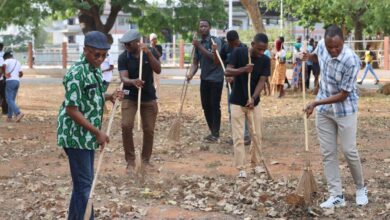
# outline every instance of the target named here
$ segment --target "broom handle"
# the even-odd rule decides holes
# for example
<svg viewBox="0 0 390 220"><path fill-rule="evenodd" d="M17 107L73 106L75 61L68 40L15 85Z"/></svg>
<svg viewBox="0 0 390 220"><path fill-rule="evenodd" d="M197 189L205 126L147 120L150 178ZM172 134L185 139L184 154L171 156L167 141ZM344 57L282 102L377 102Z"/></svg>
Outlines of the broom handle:
<svg viewBox="0 0 390 220"><path fill-rule="evenodd" d="M92 200L94 195L94 191L97 181L103 159L104 154L105 150L108 146L108 144L107 142L104 148L103 148L99 157L95 174L91 188L85 213L84 216L84 220L89 220L92 212ZM106 131L106 135L109 136L110 136L111 129L116 110L120 103L119 99L117 98L115 101L114 105L110 113L110 116L108 126ZM120 85L120 90L122 90L123 86L123 81Z"/></svg>
<svg viewBox="0 0 390 220"><path fill-rule="evenodd" d="M185 76L185 80L183 86L181 96L181 100L180 107L178 115L180 117L182 113L182 109L183 109L185 98L187 93L188 85L189 84L186 78L188 76ZM195 47L192 48L192 49L190 61L190 69L192 68L194 55L195 53ZM195 34L194 37L195 39Z"/></svg>
<svg viewBox="0 0 390 220"><path fill-rule="evenodd" d="M216 50L216 54L220 63L224 73L225 73L226 69L225 68L224 63L223 63L218 50ZM228 94L230 94L231 90L231 88L230 83L227 83L228 87ZM212 38L211 40L214 45L215 43L213 39ZM225 80L226 82L226 78L224 75Z"/></svg>
<svg viewBox="0 0 390 220"><path fill-rule="evenodd" d="M247 85L248 83L247 87L248 91L248 100L249 102L252 101L251 92L251 73L248 73L248 80ZM252 127L255 135L256 135L256 131L254 122L253 111L251 115L252 118L251 123L252 123ZM248 64L252 64L251 59L250 52L250 48L248 48Z"/></svg>
<svg viewBox="0 0 390 220"><path fill-rule="evenodd" d="M141 112L140 114L141 108L140 110L141 102L141 95L142 89L140 86L138 89L138 94L137 111L137 130L140 131L141 121ZM143 50L140 48L141 49L140 54L139 72L139 79L142 80L142 76L143 58ZM140 43L142 43L142 39L141 37Z"/></svg>
<svg viewBox="0 0 390 220"><path fill-rule="evenodd" d="M306 90L304 82L305 78L306 61L302 61L302 81L301 79L302 84L302 88L303 102L303 106L305 110L306 104ZM304 115L304 121L305 139L305 151L307 152L309 151L308 140L308 131L307 118L305 113ZM303 42L303 52L306 52L307 42L305 39Z"/></svg>

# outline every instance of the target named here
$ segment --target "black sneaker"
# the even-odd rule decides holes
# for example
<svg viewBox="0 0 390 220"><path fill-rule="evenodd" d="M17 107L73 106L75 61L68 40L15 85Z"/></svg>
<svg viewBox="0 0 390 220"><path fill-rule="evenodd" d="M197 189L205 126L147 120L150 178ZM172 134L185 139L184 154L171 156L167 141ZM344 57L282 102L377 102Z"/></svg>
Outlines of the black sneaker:
<svg viewBox="0 0 390 220"><path fill-rule="evenodd" d="M363 81L359 81L358 83L357 81L357 84L362 85Z"/></svg>
<svg viewBox="0 0 390 220"><path fill-rule="evenodd" d="M205 141L213 143L216 142L218 142L218 137L215 136L210 134L211 135L206 136L204 139Z"/></svg>
<svg viewBox="0 0 390 220"><path fill-rule="evenodd" d="M375 84L376 86L379 82L379 80L376 80Z"/></svg>
<svg viewBox="0 0 390 220"><path fill-rule="evenodd" d="M251 144L251 140L250 136L246 136L245 138L244 136L244 145L247 146Z"/></svg>

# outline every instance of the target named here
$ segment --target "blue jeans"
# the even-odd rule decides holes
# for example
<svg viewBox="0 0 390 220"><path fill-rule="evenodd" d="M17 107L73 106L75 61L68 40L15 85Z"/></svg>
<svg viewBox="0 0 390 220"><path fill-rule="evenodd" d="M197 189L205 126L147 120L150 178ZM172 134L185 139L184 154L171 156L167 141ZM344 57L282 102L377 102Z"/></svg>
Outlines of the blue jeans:
<svg viewBox="0 0 390 220"><path fill-rule="evenodd" d="M7 80L6 83L6 100L8 104L8 114L7 112L8 118L12 118L13 114L18 115L20 114L20 110L15 101L16 97L19 87L19 81L17 80Z"/></svg>
<svg viewBox="0 0 390 220"><path fill-rule="evenodd" d="M364 74L361 80L362 81L364 80L368 72L369 70L377 81L380 79L376 76L376 75L371 64L369 63L367 63L365 69Z"/></svg>
<svg viewBox="0 0 390 220"><path fill-rule="evenodd" d="M73 184L73 189L70 203L69 207L68 220L83 220L89 196L92 185L94 173L93 169L94 159L94 150L84 150L78 149L64 148L65 151L68 157L70 168ZM93 208L90 219L93 220Z"/></svg>

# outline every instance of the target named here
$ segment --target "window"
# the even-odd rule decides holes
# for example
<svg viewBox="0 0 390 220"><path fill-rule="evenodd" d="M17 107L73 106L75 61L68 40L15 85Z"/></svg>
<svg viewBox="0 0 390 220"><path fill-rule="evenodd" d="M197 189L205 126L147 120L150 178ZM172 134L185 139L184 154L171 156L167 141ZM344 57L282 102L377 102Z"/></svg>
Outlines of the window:
<svg viewBox="0 0 390 220"><path fill-rule="evenodd" d="M76 43L75 40L75 36L74 35L70 35L69 37L68 35L68 43Z"/></svg>

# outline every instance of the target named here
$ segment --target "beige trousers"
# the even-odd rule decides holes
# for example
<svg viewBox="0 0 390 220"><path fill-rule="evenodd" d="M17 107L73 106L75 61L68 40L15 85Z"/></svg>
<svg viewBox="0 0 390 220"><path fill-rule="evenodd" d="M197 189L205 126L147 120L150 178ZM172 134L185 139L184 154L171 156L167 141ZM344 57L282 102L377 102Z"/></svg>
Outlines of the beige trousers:
<svg viewBox="0 0 390 220"><path fill-rule="evenodd" d="M254 167L260 163L260 156L261 132L261 119L260 102L253 110L237 105L231 104L231 117L232 129L234 148L234 164L237 169L244 169L246 162L246 155L244 143L244 136L243 131L245 124L245 120L247 117L249 130L252 141L250 149L251 163ZM255 125L256 137L254 135L253 123ZM254 121L252 124L252 113Z"/></svg>
<svg viewBox="0 0 390 220"><path fill-rule="evenodd" d="M333 196L342 195L342 183L340 175L337 145L337 139L340 140L342 151L347 162L355 184L357 188L365 187L364 186L362 167L359 155L356 146L357 120L357 113L344 117L335 117L331 107L326 113L316 113L316 123L320 147L323 157L324 172L327 180L328 191Z"/></svg>

